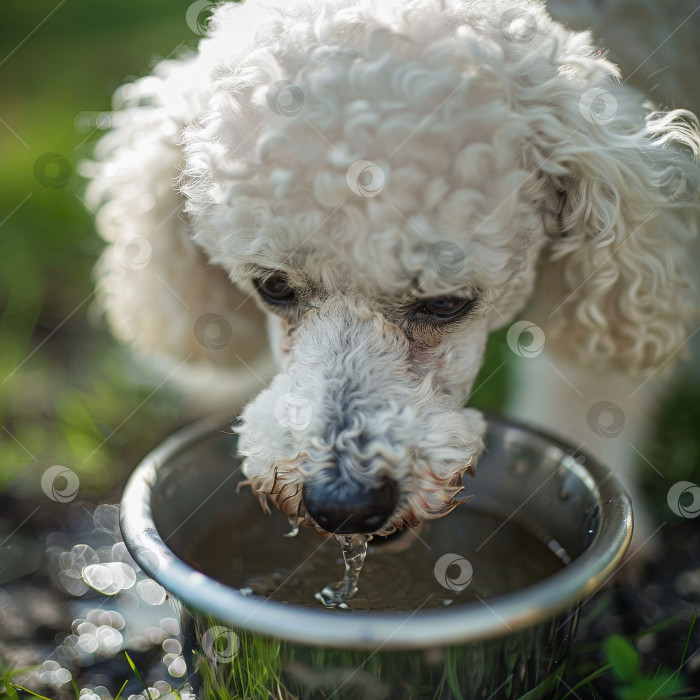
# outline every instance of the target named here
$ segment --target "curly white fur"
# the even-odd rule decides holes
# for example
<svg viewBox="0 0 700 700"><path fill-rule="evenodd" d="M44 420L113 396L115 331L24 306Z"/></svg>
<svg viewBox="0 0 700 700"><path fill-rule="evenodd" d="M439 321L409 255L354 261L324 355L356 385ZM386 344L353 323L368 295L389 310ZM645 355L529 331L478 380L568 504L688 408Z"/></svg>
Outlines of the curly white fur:
<svg viewBox="0 0 700 700"><path fill-rule="evenodd" d="M340 478L375 479L386 474L401 484L401 500L386 531L403 527L404 521L415 526L421 519L443 515L455 506L455 497L462 489L462 473L471 466L481 448L482 419L476 411L462 408L434 385L432 372L423 376L409 369L410 344L398 330L387 325L382 316L356 306L339 296L330 299L305 317L292 353L288 373L280 374L242 413L244 425L239 447L245 458L245 471L257 492L271 496L289 518L305 517L300 497L302 482L327 466L337 466Z"/></svg>
<svg viewBox="0 0 700 700"><path fill-rule="evenodd" d="M618 69L594 48L589 33L573 32L551 20L538 2L435 0L309 0L222 4L214 13L210 33L192 56L159 65L155 74L121 90L127 107L116 115L114 131L100 144L90 199L99 209L103 235L112 242L99 268L106 276L103 299L118 335L149 350L212 359L216 352L193 340L194 319L209 311L230 319L236 356L224 352L224 364L245 362L260 354L261 315L241 304L254 293L253 278L281 270L306 300L306 312L290 320L270 316L269 325L281 374L245 408L240 429L244 468L258 492L269 494L287 514L305 519L299 484L320 465L329 464L338 445L360 454L364 478L390 473L401 483L401 500L386 529L442 514L451 508L462 477L477 457L484 425L476 412L462 409L480 365L488 332L510 322L533 293L545 316L556 309L547 331L550 345L595 367L651 373L675 355L698 311L685 248L692 231L690 191L700 150L697 119L687 111L657 112L619 82ZM409 332L399 313L409 302L442 295L476 295L480 299L467 319L445 332ZM113 262L131 236L148 240L157 277ZM311 422L296 431L275 417L275 405L290 393L311 405ZM182 208L189 214L188 223L164 215ZM451 264L435 256L441 250L450 250ZM180 167L179 196L171 185ZM371 184L359 178L360 170L376 178Z"/></svg>

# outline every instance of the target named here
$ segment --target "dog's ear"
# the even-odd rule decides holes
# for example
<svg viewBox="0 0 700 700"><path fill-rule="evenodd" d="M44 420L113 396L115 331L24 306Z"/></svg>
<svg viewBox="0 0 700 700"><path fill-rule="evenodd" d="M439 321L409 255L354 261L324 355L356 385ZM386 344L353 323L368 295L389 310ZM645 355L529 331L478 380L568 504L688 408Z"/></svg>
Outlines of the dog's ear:
<svg viewBox="0 0 700 700"><path fill-rule="evenodd" d="M97 228L108 244L96 267L96 294L115 336L150 356L163 357L180 364L235 368L267 366L264 316L253 301L232 285L223 269L209 263L204 253L191 241L190 226L184 213L184 200L177 187L184 159L178 142L181 130L205 108L207 83L195 56L177 61L164 61L156 67L154 74L119 89L115 96L115 110L111 113L112 127L97 144L94 161L84 165L90 181L85 199L96 215Z"/></svg>
<svg viewBox="0 0 700 700"><path fill-rule="evenodd" d="M654 112L644 106L615 80L566 94L553 113L561 116L544 118L533 140L537 171L541 174L536 184L543 202L548 243L540 262L535 298L549 346L600 368L623 369L633 373L654 371L676 356L698 321L698 298L690 255L700 178L697 163L700 147L697 117L686 111Z"/></svg>

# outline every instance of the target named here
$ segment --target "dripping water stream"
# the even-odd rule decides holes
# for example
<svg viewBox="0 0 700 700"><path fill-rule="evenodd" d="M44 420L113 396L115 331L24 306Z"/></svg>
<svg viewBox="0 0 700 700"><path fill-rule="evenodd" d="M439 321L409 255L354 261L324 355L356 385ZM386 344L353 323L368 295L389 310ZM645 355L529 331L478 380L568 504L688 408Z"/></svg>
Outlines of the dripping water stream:
<svg viewBox="0 0 700 700"><path fill-rule="evenodd" d="M357 593L359 576L366 557L370 536L361 534L345 534L334 536L341 546L345 568L343 580L325 587L319 592L315 594L315 598L327 608L348 608L347 601Z"/></svg>

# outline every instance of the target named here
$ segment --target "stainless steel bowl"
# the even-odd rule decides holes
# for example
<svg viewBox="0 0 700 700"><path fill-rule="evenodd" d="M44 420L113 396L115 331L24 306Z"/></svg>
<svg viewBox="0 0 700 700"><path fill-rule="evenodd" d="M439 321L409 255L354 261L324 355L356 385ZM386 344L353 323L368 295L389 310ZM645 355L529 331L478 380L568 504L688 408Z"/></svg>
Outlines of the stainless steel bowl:
<svg viewBox="0 0 700 700"><path fill-rule="evenodd" d="M478 500L531 525L566 551L571 562L549 577L511 593L448 608L400 612L344 612L291 605L241 593L189 565L181 558L188 544L220 514L235 508L237 482L242 478L235 455L235 438L220 417L206 420L171 437L144 459L128 481L121 503L121 527L125 543L139 565L180 602L193 639L188 659L203 692L228 697L324 697L417 697L515 698L544 681L562 659L575 626L578 603L599 588L619 566L632 536L631 500L611 473L588 455L579 453L561 440L496 417L491 417L477 477L464 482Z"/></svg>

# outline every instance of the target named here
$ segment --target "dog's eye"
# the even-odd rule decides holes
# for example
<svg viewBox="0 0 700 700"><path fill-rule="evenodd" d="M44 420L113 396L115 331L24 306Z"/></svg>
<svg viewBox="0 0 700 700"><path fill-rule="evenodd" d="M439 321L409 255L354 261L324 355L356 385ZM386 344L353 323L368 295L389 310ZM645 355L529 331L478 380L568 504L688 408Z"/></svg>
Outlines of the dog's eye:
<svg viewBox="0 0 700 700"><path fill-rule="evenodd" d="M289 284L286 277L280 273L275 273L264 279L258 278L253 280L254 286L261 296L270 304L288 304L294 301L295 293Z"/></svg>
<svg viewBox="0 0 700 700"><path fill-rule="evenodd" d="M425 300L421 302L420 309L423 312L440 319L447 319L455 317L472 305L474 300L447 296L443 296Z"/></svg>

